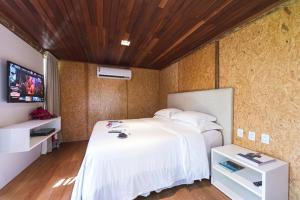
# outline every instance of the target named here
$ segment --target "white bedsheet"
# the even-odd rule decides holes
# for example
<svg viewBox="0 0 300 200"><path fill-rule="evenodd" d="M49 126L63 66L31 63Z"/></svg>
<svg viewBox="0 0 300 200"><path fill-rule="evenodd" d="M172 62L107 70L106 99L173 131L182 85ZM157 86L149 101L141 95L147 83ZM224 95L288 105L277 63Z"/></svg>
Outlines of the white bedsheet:
<svg viewBox="0 0 300 200"><path fill-rule="evenodd" d="M222 139L223 141L222 133L220 131L216 130L209 130L211 131L206 131L202 133L204 136L206 147L208 155L209 161L210 159L211 153L211 149L215 147L222 146Z"/></svg>
<svg viewBox="0 0 300 200"><path fill-rule="evenodd" d="M200 180L204 178L209 178L209 164L207 148L205 141L205 136L197 129L179 124L166 120L149 118L145 119L123 120L128 127L130 134L128 138L124 139L117 138L117 134L111 133L107 133L106 121L98 122L95 126L88 145L87 151L76 180L72 195L72 200L130 200L140 195L144 195L152 191L157 191L180 184L191 184L196 180Z"/></svg>

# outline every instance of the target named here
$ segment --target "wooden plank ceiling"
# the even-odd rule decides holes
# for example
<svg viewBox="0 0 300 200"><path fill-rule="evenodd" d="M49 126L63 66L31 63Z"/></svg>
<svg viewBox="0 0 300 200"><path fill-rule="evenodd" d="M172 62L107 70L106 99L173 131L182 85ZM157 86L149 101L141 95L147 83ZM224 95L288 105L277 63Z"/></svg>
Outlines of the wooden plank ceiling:
<svg viewBox="0 0 300 200"><path fill-rule="evenodd" d="M278 0L0 0L0 18L2 23L14 31L29 43L40 50L48 50L60 59L115 65L147 67L157 69L162 68L208 41L252 17L275 4ZM131 41L130 47L120 46L121 39L127 39Z"/></svg>

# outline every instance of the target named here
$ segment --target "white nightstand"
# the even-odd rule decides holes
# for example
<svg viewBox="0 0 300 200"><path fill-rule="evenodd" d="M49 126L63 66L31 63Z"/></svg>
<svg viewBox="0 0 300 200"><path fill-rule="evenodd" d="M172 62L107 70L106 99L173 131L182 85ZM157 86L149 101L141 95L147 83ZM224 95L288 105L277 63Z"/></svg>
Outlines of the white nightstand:
<svg viewBox="0 0 300 200"><path fill-rule="evenodd" d="M288 200L288 165L285 161L278 160L256 167L244 162L235 156L239 153L248 153L253 151L232 144L229 145L213 148L211 157L212 167L211 183L216 187L223 192L229 197L233 199L258 200ZM226 160L230 160L246 168L235 172L231 172L224 167L218 163ZM254 181L262 181L262 186L258 187L253 184Z"/></svg>

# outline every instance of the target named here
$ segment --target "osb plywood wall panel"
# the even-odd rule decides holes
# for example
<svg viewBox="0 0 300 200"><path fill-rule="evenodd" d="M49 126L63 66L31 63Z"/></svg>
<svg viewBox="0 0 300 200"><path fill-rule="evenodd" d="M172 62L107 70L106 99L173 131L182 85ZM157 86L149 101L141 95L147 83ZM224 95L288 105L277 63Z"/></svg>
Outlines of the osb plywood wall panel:
<svg viewBox="0 0 300 200"><path fill-rule="evenodd" d="M154 113L158 110L159 106L159 70L153 70L136 68L132 68L133 75L131 80L128 83L128 118L133 118L152 117Z"/></svg>
<svg viewBox="0 0 300 200"><path fill-rule="evenodd" d="M234 106L234 131L238 128L243 128L246 133L251 130L256 132L256 142L251 142L244 136L243 140L234 135L234 143L245 147L266 153L286 161L290 163L290 199L295 200L300 198L300 111L300 5L300 1L296 1L285 7L283 7L267 16L252 23L243 28L238 31L227 36L220 41L220 87L232 87L235 89ZM260 135L265 132L270 135L270 145L265 145L260 143Z"/></svg>
<svg viewBox="0 0 300 200"><path fill-rule="evenodd" d="M215 45L216 44L212 43L200 49L188 56L178 61L179 73L178 72L179 87L179 91L191 91L196 90L211 89L215 87Z"/></svg>
<svg viewBox="0 0 300 200"><path fill-rule="evenodd" d="M89 138L95 123L100 120L133 118L148 117L152 117L159 107L159 71L155 70L141 69L133 68L133 79L129 81L112 79L97 79L96 72L97 65L85 63L65 61L59 61L60 69L61 90L62 126L62 134L65 141L85 140Z"/></svg>
<svg viewBox="0 0 300 200"><path fill-rule="evenodd" d="M85 98L87 95L87 65L75 62L59 62L59 68L61 87L61 105L62 127L62 131L63 141L67 141L84 140L88 139L87 128L87 98Z"/></svg>
<svg viewBox="0 0 300 200"><path fill-rule="evenodd" d="M169 93L173 93L178 92L178 63L175 63L160 71L160 87L159 91L160 95L160 108L166 108L167 106L167 96Z"/></svg>
<svg viewBox="0 0 300 200"><path fill-rule="evenodd" d="M101 79L97 78L96 73L97 65L93 64L89 64L88 67L88 133L91 134L94 125L97 121L111 119L127 119L127 84L125 80L105 79Z"/></svg>
<svg viewBox="0 0 300 200"><path fill-rule="evenodd" d="M160 71L160 108L165 108L167 105L167 94L177 92L181 92L199 90L211 89L215 88L215 43L211 43L207 45L194 52L190 55L167 67Z"/></svg>

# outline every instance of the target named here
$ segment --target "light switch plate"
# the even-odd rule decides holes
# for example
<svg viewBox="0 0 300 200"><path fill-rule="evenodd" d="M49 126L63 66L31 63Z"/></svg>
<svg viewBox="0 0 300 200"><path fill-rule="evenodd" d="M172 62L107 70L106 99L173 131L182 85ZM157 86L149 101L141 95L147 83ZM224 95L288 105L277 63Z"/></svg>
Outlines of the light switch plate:
<svg viewBox="0 0 300 200"><path fill-rule="evenodd" d="M249 131L248 135L248 139L252 141L255 141L255 132L251 131Z"/></svg>
<svg viewBox="0 0 300 200"><path fill-rule="evenodd" d="M269 144L270 143L270 139L269 134L265 133L264 132L261 136L261 142L265 144Z"/></svg>
<svg viewBox="0 0 300 200"><path fill-rule="evenodd" d="M239 128L237 130L237 136L243 138L243 133L244 133L243 129Z"/></svg>

